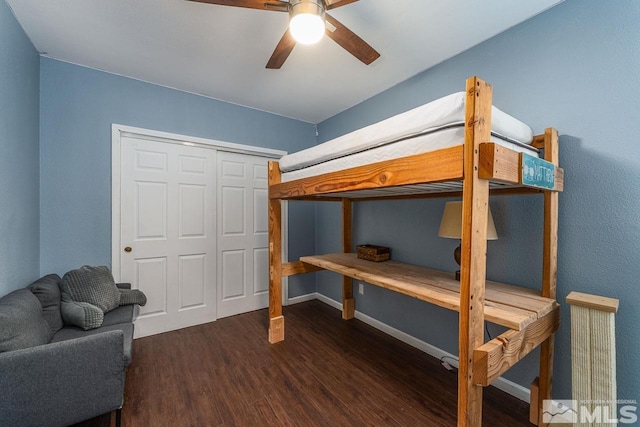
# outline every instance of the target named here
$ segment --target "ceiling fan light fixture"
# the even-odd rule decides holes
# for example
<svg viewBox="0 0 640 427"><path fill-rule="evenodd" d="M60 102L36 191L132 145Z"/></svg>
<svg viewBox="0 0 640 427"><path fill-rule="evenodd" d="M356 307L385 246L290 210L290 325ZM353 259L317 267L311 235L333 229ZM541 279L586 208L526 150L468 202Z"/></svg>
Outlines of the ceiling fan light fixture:
<svg viewBox="0 0 640 427"><path fill-rule="evenodd" d="M292 36L298 43L305 44L314 44L320 41L324 35L325 31L325 8L322 0L292 0L290 8L290 21L289 28Z"/></svg>

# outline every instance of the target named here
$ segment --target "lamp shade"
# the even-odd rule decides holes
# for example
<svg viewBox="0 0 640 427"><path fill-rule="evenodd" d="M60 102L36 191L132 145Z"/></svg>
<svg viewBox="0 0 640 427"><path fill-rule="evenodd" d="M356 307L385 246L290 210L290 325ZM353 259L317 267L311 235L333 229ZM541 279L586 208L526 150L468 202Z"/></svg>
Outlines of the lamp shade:
<svg viewBox="0 0 640 427"><path fill-rule="evenodd" d="M322 1L316 0L295 0L291 2L290 13L290 21L289 28L292 36L298 43L305 44L314 44L321 40L325 33L325 11Z"/></svg>
<svg viewBox="0 0 640 427"><path fill-rule="evenodd" d="M460 239L461 237L462 221L462 201L454 201L452 202L447 202L444 209L438 235L445 238ZM488 211L487 232L487 240L497 240L498 237L490 208Z"/></svg>

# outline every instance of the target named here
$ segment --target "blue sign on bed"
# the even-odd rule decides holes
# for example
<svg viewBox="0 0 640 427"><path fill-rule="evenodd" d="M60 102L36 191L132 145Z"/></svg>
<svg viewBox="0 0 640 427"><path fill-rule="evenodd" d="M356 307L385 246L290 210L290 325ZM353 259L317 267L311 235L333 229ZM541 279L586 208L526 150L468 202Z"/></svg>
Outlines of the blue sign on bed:
<svg viewBox="0 0 640 427"><path fill-rule="evenodd" d="M549 162L522 152L521 171L521 181L524 185L547 189L553 189L555 186L555 165Z"/></svg>

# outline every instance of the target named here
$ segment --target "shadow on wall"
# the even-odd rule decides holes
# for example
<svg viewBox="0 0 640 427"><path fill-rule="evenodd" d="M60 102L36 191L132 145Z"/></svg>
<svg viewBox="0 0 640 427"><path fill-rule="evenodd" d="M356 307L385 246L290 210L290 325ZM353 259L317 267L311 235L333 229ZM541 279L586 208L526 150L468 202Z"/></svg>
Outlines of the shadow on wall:
<svg viewBox="0 0 640 427"><path fill-rule="evenodd" d="M570 383L570 320L569 307L565 302L566 297L572 290L620 299L620 308L616 317L616 334L619 399L639 399L640 395L637 381L624 379L635 379L640 369L640 360L633 354L640 344L640 334L636 326L640 323L640 313L634 307L640 303L637 279L640 275L640 266L636 258L640 250L640 225L638 213L640 209L640 166L632 153L611 150L616 140L601 141L596 150L584 146L579 137L563 136L561 140L561 163L566 170L565 191L560 198L559 250L558 263L558 300L562 305L562 325L557 338L557 379L555 383L561 382L558 398L568 398L571 389L564 386Z"/></svg>

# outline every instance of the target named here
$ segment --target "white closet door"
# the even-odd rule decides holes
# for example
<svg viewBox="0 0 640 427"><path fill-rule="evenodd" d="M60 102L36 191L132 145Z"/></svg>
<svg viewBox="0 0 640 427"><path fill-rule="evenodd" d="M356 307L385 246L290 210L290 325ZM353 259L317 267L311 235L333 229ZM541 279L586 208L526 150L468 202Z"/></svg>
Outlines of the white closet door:
<svg viewBox="0 0 640 427"><path fill-rule="evenodd" d="M142 309L136 323L136 336L141 337L216 320L216 231L215 227L216 195L215 150L132 137L123 137L121 153L121 192L120 279L145 292L149 301Z"/></svg>
<svg viewBox="0 0 640 427"><path fill-rule="evenodd" d="M219 151L218 155L217 168L218 218L217 222L218 238L218 315L219 318L268 307L268 223L267 196L268 192L267 171L267 158Z"/></svg>

